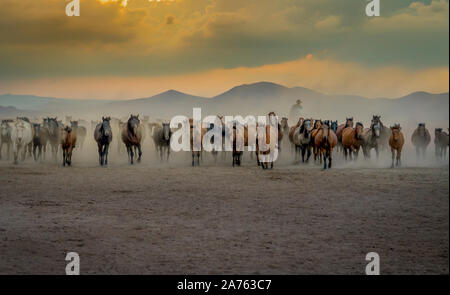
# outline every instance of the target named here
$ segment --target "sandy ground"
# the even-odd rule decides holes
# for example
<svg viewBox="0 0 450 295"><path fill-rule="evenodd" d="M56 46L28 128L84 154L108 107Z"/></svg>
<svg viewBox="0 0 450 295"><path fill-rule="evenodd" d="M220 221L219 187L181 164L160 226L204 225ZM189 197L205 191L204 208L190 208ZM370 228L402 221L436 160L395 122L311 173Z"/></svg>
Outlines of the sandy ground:
<svg viewBox="0 0 450 295"><path fill-rule="evenodd" d="M376 251L381 257L381 274L449 274L449 166L437 168L402 168L398 169L343 167L324 172L319 167L309 166L278 165L273 171L263 171L251 163L244 163L243 167L231 168L229 163L192 168L187 161L185 165L150 165L143 163L132 167L125 163L114 163L107 168L96 167L94 163L77 166L75 156L75 167L63 168L56 164L21 163L17 167L3 160L0 165L0 274L65 274L65 253L75 251L81 256L81 274L364 274L366 253Z"/></svg>

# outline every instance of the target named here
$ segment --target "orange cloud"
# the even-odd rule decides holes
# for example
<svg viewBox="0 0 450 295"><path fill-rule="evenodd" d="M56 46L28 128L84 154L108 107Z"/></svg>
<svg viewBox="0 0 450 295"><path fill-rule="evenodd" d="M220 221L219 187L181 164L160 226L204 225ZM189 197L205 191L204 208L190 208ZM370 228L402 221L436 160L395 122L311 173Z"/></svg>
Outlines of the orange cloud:
<svg viewBox="0 0 450 295"><path fill-rule="evenodd" d="M292 61L255 67L240 67L232 69L220 69L181 75L150 77L110 77L102 76L92 77L39 79L14 81L0 85L0 92L27 94L72 98L91 98L122 99L142 97L147 97L169 89L174 89L196 95L207 96L213 96L234 86L245 83L250 83L262 81L269 81L292 87L297 86L306 87L321 92L331 94L351 94L372 97L398 97L416 91L427 91L433 93L449 92L449 67L437 67L425 69L410 69L398 66L371 68L364 67L358 64L349 62L341 62L329 59L318 59L310 54L303 58Z"/></svg>

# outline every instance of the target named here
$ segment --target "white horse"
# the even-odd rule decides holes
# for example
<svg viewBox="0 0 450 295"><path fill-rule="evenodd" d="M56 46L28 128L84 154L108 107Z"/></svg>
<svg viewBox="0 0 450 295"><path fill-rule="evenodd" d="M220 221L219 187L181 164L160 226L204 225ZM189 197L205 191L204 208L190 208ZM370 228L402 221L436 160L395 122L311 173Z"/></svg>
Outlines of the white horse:
<svg viewBox="0 0 450 295"><path fill-rule="evenodd" d="M12 142L14 157L14 163L17 164L18 162L18 157L19 153L22 149L23 160L25 160L27 150L31 148L33 136L32 133L32 124L23 119L19 118L12 124L11 137Z"/></svg>

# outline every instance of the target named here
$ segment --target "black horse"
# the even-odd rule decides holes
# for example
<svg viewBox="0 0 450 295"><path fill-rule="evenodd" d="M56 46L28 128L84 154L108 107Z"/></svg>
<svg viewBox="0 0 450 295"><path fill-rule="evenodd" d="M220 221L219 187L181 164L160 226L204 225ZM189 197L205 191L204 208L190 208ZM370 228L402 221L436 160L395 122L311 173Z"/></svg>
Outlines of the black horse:
<svg viewBox="0 0 450 295"><path fill-rule="evenodd" d="M98 146L99 162L101 166L105 165L106 167L108 164L108 154L109 146L112 140L113 136L112 131L110 125L110 117L102 117L102 122L97 125L94 132L94 138L96 141Z"/></svg>

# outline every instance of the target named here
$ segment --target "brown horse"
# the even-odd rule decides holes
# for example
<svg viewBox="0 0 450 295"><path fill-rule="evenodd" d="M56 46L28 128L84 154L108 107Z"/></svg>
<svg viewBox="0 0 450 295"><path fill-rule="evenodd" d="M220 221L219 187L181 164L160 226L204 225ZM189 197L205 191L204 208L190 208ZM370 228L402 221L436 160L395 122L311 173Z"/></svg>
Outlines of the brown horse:
<svg viewBox="0 0 450 295"><path fill-rule="evenodd" d="M290 126L289 133L289 139L291 143L294 143L294 134L296 129L300 127L303 123L305 119L302 117L300 117L296 125L295 125L291 127Z"/></svg>
<svg viewBox="0 0 450 295"><path fill-rule="evenodd" d="M353 127L354 125L353 117L348 117L350 118L346 118L346 123L341 124L337 127L336 134L336 135L338 139L338 150L339 148L343 150L342 145L342 133L345 128L349 127Z"/></svg>
<svg viewBox="0 0 450 295"><path fill-rule="evenodd" d="M314 143L315 143L315 136L317 135L321 128L323 123L322 122L321 120L315 120L312 131L311 132L311 142ZM319 149L314 145L313 148L314 158L314 160L315 164L318 160L320 164L322 162L321 155L321 150Z"/></svg>
<svg viewBox="0 0 450 295"><path fill-rule="evenodd" d="M349 155L350 156L350 160L352 160L352 154L354 155L355 159L357 158L360 148L362 144L363 140L364 127L362 123L358 122L354 128L350 127L347 127L343 130L342 135L342 144L344 152L345 160L347 160L347 156Z"/></svg>
<svg viewBox="0 0 450 295"><path fill-rule="evenodd" d="M395 124L394 126L390 128L391 130L391 134L389 140L389 145L391 149L392 157L392 161L391 168L394 168L394 162L396 158L396 165L397 167L401 166L401 156L402 148L404 144L404 137L401 131L401 128L399 124ZM394 154L397 153L396 155Z"/></svg>
<svg viewBox="0 0 450 295"><path fill-rule="evenodd" d="M121 135L123 143L125 144L130 162L130 164L134 164L134 156L136 152L136 148L138 151L138 157L137 161L139 162L141 161L142 153L141 145L142 141L142 135L143 129L139 119L139 115L135 116L131 115L126 124L123 126Z"/></svg>
<svg viewBox="0 0 450 295"><path fill-rule="evenodd" d="M71 161L73 149L75 148L77 139L77 135L75 131L72 130L72 128L67 126L63 129L61 129L61 145L63 152L63 166L67 165L71 167Z"/></svg>
<svg viewBox="0 0 450 295"><path fill-rule="evenodd" d="M321 127L315 136L314 143L315 149L320 149L321 153L323 156L324 165L323 169L326 170L327 168L327 158L328 160L328 170L332 165L332 153L333 149L337 146L337 137L334 132L331 128L329 121L325 121L321 126Z"/></svg>

